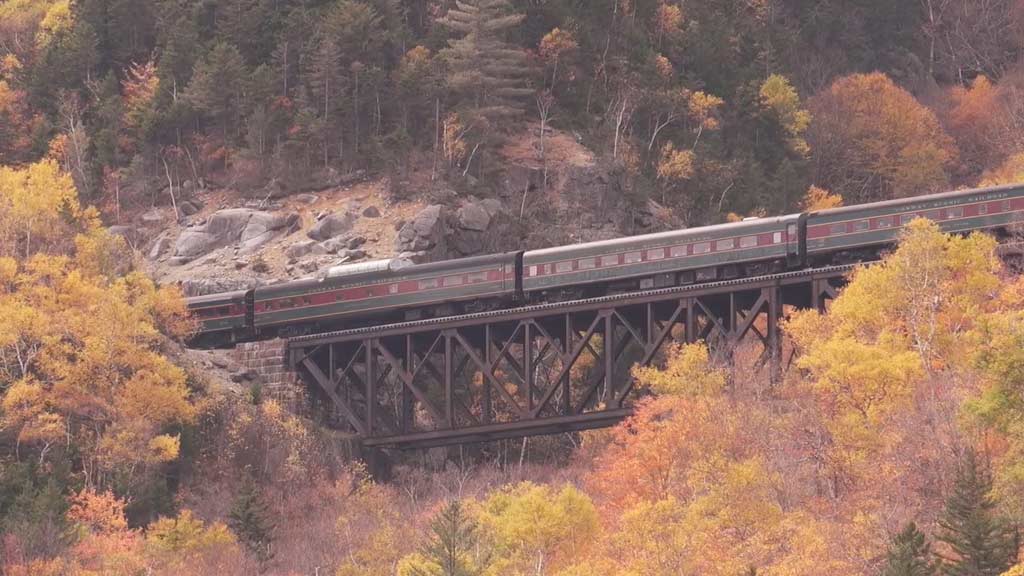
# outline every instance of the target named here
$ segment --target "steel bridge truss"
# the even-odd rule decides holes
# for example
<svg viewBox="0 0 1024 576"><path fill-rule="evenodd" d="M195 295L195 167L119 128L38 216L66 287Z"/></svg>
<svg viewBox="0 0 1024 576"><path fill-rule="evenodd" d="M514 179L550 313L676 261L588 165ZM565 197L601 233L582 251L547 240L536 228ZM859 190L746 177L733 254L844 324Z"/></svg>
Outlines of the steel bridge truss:
<svg viewBox="0 0 1024 576"><path fill-rule="evenodd" d="M367 447L389 446L405 448L437 446L611 426L630 414L637 395L630 368L658 362L671 343L706 341L715 352L729 355L742 341L758 342L762 350L756 365L768 368L772 380L781 374L781 337L778 322L787 309L813 307L821 309L844 281L852 266L840 266L747 279L649 291L300 337L288 340L289 361L334 424L358 433Z"/></svg>

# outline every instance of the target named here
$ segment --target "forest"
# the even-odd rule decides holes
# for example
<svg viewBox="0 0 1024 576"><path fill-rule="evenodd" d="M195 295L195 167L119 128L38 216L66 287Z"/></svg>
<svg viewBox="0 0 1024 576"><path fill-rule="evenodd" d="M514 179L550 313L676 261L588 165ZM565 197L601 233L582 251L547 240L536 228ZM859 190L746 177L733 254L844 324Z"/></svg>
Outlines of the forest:
<svg viewBox="0 0 1024 576"><path fill-rule="evenodd" d="M988 235L945 236L929 221L916 220L882 264L857 271L827 312L787 310L785 377L776 386L702 345L676 346L659 367L633 370L643 397L631 418L616 428L404 456L387 482L375 479L336 434L255 387L234 389L191 361L183 342L194 329L178 287L154 282L135 247L109 229L156 205L172 205L199 188L244 192L272 185L288 192L330 187L346 174L446 186L463 195L493 196L505 169L502 143L525 130L536 135L542 164L549 128L571 135L613 173L625 204L656 203L685 226L1024 180L1024 3L1005 0L0 0L0 575L245 574L412 576L754 575L1021 576L1024 471L1024 281L999 258L996 240Z"/></svg>
<svg viewBox="0 0 1024 576"><path fill-rule="evenodd" d="M113 220L122 208L151 203L160 182L207 181L248 188L270 181L296 190L357 169L398 177L418 170L449 179L453 186L484 196L503 165L495 151L504 136L528 121L567 130L615 167L632 202L655 198L689 225L720 221L728 214L782 213L797 206L812 183L853 203L1014 179L1024 163L1019 127L1024 111L1024 76L1019 65L1024 10L1014 0L718 0L707 2L652 0L335 0L5 0L0 6L0 163L16 165L51 156L72 176L83 199Z"/></svg>

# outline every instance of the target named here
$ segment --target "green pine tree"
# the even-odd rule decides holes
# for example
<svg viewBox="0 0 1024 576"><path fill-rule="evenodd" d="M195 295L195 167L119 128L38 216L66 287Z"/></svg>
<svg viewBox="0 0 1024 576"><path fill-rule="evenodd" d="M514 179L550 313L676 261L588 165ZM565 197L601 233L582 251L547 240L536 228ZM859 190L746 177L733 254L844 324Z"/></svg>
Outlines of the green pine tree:
<svg viewBox="0 0 1024 576"><path fill-rule="evenodd" d="M882 576L930 576L935 574L935 566L931 558L930 545L925 534L919 530L914 522L909 522L904 529L893 537L887 556L886 564L882 572Z"/></svg>
<svg viewBox="0 0 1024 576"><path fill-rule="evenodd" d="M225 142L234 134L243 110L244 96L249 74L241 55L234 46L219 42L205 58L198 62L187 90L188 99L196 109L215 120L221 126Z"/></svg>
<svg viewBox="0 0 1024 576"><path fill-rule="evenodd" d="M997 503L991 495L992 479L989 471L973 451L968 451L958 469L953 493L947 501L945 513L939 523L943 530L939 539L949 545L953 552L952 556L942 558L942 573L951 576L998 576L1013 565L1019 546L1018 531L997 516Z"/></svg>
<svg viewBox="0 0 1024 576"><path fill-rule="evenodd" d="M522 22L524 16L513 11L512 3L508 0L457 0L456 6L450 9L441 23L463 36L449 42L449 47L442 52L450 67L449 86L462 96L463 103L489 121L518 116L524 111L526 97L534 93L526 84L530 71L525 52L505 40L503 36Z"/></svg>
<svg viewBox="0 0 1024 576"><path fill-rule="evenodd" d="M485 572L489 564L489 556L485 553L481 553L481 544L477 535L475 522L466 515L461 503L456 499L447 504L431 523L432 538L421 552L428 561L440 569L439 574L445 576L478 576ZM415 568L414 573L418 576L437 576L436 568L428 573Z"/></svg>
<svg viewBox="0 0 1024 576"><path fill-rule="evenodd" d="M273 556L272 544L274 525L268 508L256 483L252 478L248 477L243 484L233 504L229 514L229 525L238 538L261 564L268 562Z"/></svg>

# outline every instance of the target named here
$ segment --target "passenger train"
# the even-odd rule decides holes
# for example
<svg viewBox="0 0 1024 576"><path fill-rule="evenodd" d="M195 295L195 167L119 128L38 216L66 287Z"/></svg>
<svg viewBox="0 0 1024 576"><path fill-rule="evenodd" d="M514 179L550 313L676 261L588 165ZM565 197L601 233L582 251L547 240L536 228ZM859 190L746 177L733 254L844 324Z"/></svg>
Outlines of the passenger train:
<svg viewBox="0 0 1024 576"><path fill-rule="evenodd" d="M931 218L943 231L957 234L983 229L1005 235L1012 224L1024 221L1024 184L951 192L802 213L572 245L419 264L395 258L333 267L313 277L240 291L187 298L188 306L199 322L196 344L217 346L240 341L359 327L379 323L443 316L515 306L761 275L824 265L873 259L896 240L902 228L915 218Z"/></svg>

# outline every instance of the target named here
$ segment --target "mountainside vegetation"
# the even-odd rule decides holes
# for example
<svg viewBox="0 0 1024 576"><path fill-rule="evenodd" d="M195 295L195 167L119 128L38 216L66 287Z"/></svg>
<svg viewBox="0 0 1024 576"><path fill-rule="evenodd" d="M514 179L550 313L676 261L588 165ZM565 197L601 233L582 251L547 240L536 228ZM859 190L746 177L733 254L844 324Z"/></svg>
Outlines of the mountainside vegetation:
<svg viewBox="0 0 1024 576"><path fill-rule="evenodd" d="M403 576L918 575L1020 576L1024 494L1024 281L1002 262L990 235L945 236L930 221L916 220L883 263L858 270L827 312L785 310L785 377L773 387L760 375L702 345L677 346L657 366L633 370L643 397L631 419L612 429L493 443L478 449L429 450L399 459L388 482L376 481L336 433L290 411L280 398L225 382L180 344L194 329L178 287L156 285L125 235L107 229L157 205L178 215L182 200L200 188L238 195L327 189L351 173L416 187L447 186L457 195L493 198L510 170L505 143L526 132L546 187L552 130L585 148L612 175L626 204L656 203L679 223L694 225L1024 180L1024 7L1012 0L0 0L0 573L13 575L312 574ZM530 227L526 205L544 198L515 196L520 232Z"/></svg>

